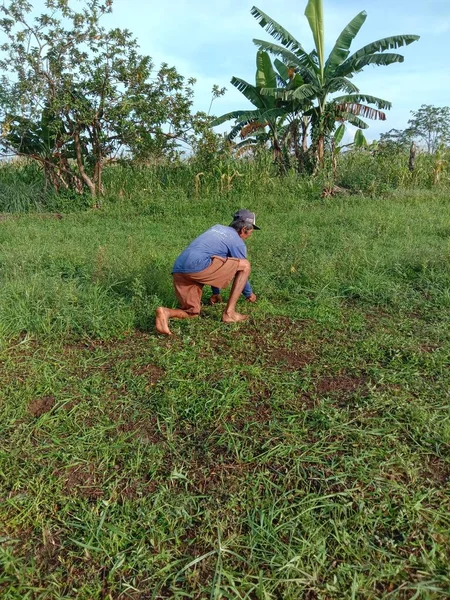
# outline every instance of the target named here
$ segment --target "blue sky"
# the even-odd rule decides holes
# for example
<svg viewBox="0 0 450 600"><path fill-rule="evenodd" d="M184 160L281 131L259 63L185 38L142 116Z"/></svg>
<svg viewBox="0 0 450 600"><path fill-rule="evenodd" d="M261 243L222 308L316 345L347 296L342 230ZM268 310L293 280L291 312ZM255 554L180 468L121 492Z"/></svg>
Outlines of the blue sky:
<svg viewBox="0 0 450 600"><path fill-rule="evenodd" d="M307 51L313 50L313 42L304 11L308 0L113 0L113 13L104 20L105 26L129 28L138 40L142 52L151 56L157 67L163 61L175 66L182 75L196 78L195 109L208 111L213 83L227 87L227 94L214 102L212 112L217 115L233 110L244 109L249 106L245 98L228 83L233 75L254 83L256 46L252 42L253 38L272 40L251 15L250 10L254 4L275 19L298 39ZM339 33L356 14L363 10L369 15L350 49L355 51L367 43L396 34L416 34L422 36L419 41L397 51L405 57L405 62L384 67L368 67L353 80L362 92L380 97L393 102L385 122L368 121L370 126L366 133L367 139L376 139L381 132L394 128L405 129L411 110L417 110L422 104L450 106L450 70L447 65L450 54L450 0L328 0L324 0L326 55L330 51ZM38 11L43 7L43 0L30 0Z"/></svg>

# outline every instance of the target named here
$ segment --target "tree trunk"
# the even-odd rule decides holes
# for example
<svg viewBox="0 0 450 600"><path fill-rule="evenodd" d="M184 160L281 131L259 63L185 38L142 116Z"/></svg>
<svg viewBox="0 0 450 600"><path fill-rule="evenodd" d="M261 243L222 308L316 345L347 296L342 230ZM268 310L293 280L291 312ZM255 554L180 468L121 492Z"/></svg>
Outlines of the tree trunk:
<svg viewBox="0 0 450 600"><path fill-rule="evenodd" d="M318 164L321 169L325 168L324 167L324 135L322 132L319 136L317 144L317 154Z"/></svg>
<svg viewBox="0 0 450 600"><path fill-rule="evenodd" d="M91 137L93 148L93 153L95 157L94 178L95 187L96 191L96 197L99 198L103 193L102 177L103 163L102 150L100 140L100 127L97 121L94 125L92 132ZM100 202L101 201L97 200L96 206L99 207Z"/></svg>
<svg viewBox="0 0 450 600"><path fill-rule="evenodd" d="M284 174L286 170L284 162L282 149L276 136L277 135L274 135L273 140L273 153L274 163L278 165L280 169L280 172Z"/></svg>
<svg viewBox="0 0 450 600"><path fill-rule="evenodd" d="M412 173L413 172L415 168L415 164L417 151L417 146L413 141L410 148L409 163L409 169Z"/></svg>
<svg viewBox="0 0 450 600"><path fill-rule="evenodd" d="M300 148L299 131L299 122L296 118L290 125L292 140L292 144L296 161L297 167L297 172L301 172L303 164L302 158L302 149Z"/></svg>
<svg viewBox="0 0 450 600"><path fill-rule="evenodd" d="M308 150L308 142L307 137L308 135L309 119L308 122L305 122L305 118L303 118L302 121L302 150L304 154L306 154Z"/></svg>
<svg viewBox="0 0 450 600"><path fill-rule="evenodd" d="M96 197L96 187L85 171L84 168L82 156L81 143L79 133L76 129L74 132L74 140L78 170L82 179L85 184L89 189L91 193L94 198Z"/></svg>
<svg viewBox="0 0 450 600"><path fill-rule="evenodd" d="M331 145L332 164L332 168L333 184L335 184L337 177L337 154L335 141L333 138Z"/></svg>

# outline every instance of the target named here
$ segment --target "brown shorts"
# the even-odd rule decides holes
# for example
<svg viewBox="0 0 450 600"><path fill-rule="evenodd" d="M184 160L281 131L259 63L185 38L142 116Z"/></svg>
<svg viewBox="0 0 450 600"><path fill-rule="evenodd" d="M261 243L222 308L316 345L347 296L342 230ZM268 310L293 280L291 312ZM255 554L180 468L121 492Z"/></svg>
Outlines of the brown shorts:
<svg viewBox="0 0 450 600"><path fill-rule="evenodd" d="M238 269L240 259L236 258L229 258L225 259L220 257L214 256L210 265L205 269L196 273L173 273L173 281L175 290L181 309L192 315L200 314L201 298L204 285L208 285L222 289L226 288L234 278Z"/></svg>

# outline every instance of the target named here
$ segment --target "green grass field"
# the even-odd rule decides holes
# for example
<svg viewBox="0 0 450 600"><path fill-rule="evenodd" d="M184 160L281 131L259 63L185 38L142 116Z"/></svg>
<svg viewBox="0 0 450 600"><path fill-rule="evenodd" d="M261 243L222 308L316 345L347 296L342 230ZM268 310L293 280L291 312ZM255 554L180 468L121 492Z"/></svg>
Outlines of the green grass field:
<svg viewBox="0 0 450 600"><path fill-rule="evenodd" d="M353 197L313 202L292 191L273 191L261 197L141 199L137 208L126 201L106 205L101 210L56 216L43 214L3 215L0 225L0 597L7 599L236 599L257 600L426 599L450 598L450 205L446 193L410 191L376 199ZM154 333L154 308L160 304L175 306L170 271L174 258L192 238L216 222L228 223L235 208L255 209L261 229L247 242L258 304L239 306L252 317L246 324L227 326L220 322L221 307L205 307L200 319L172 322L173 338L164 338Z"/></svg>

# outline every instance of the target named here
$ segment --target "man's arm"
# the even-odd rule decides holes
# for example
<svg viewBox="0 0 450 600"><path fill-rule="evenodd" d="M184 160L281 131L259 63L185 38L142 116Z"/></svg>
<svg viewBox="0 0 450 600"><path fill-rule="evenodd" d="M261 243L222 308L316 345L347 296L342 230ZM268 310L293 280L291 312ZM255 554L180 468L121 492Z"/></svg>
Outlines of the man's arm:
<svg viewBox="0 0 450 600"><path fill-rule="evenodd" d="M254 296L253 291L249 281L247 279L244 289L242 293L246 299L249 299L253 294Z"/></svg>
<svg viewBox="0 0 450 600"><path fill-rule="evenodd" d="M255 296L255 295L252 290L252 288L248 280L247 282L242 293L246 299L250 299L251 296ZM214 296L220 296L221 289L211 286L212 294Z"/></svg>
<svg viewBox="0 0 450 600"><path fill-rule="evenodd" d="M223 300L221 294L220 295L221 290L212 286L211 285L212 294L209 299L209 303L212 305L223 302ZM246 300L252 303L256 302L257 297L256 296L252 291L248 296L246 296L243 291L243 295L245 296Z"/></svg>
<svg viewBox="0 0 450 600"><path fill-rule="evenodd" d="M229 246L229 256L234 258L245 259L247 258L247 249L245 244L242 240L238 240L241 242L237 244L233 244ZM248 279L242 293L246 299L253 302L257 299L253 291L250 283Z"/></svg>
<svg viewBox="0 0 450 600"><path fill-rule="evenodd" d="M209 304L212 305L223 302L223 300L220 294L220 289L213 286L211 286L212 294L209 299Z"/></svg>

